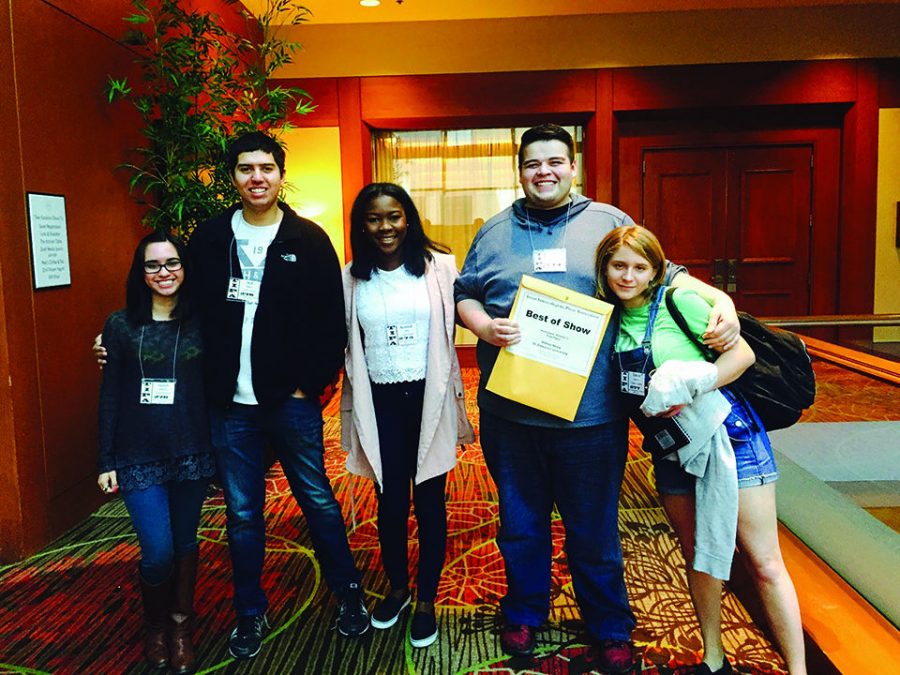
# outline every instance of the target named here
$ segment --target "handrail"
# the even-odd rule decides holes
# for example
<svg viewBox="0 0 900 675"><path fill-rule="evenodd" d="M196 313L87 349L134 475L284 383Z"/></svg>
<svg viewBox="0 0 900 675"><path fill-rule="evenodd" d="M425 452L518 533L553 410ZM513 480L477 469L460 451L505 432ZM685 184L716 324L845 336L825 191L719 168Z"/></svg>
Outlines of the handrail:
<svg viewBox="0 0 900 675"><path fill-rule="evenodd" d="M890 358L885 358L854 346L845 346L822 340L803 334L802 337L811 355L859 372L865 373L895 384L900 384L900 363ZM759 317L759 320L772 327L790 327L794 329L849 326L900 326L900 314L865 314Z"/></svg>
<svg viewBox="0 0 900 675"><path fill-rule="evenodd" d="M857 314L835 315L793 316L767 317L758 317L760 321L772 326L781 327L819 327L853 325L858 326L900 326L900 314L890 313L892 314Z"/></svg>
<svg viewBox="0 0 900 675"><path fill-rule="evenodd" d="M846 347L803 335L802 337L810 355L849 369L870 375L896 385L900 385L900 363L858 349Z"/></svg>

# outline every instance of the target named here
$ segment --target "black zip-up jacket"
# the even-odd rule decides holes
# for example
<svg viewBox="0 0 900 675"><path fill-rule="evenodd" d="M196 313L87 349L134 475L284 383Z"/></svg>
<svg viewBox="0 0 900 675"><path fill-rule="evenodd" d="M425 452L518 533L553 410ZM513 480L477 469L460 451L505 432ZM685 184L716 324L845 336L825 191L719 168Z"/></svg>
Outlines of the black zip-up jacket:
<svg viewBox="0 0 900 675"><path fill-rule="evenodd" d="M327 235L317 224L299 216L285 204L278 203L284 214L276 236L268 248L252 335L251 358L253 387L258 403L263 406L279 404L299 388L308 396L318 396L336 377L342 366L347 339L339 260ZM190 239L189 250L194 270L192 277L204 341L204 359L208 401L221 407L230 407L235 392L239 369L244 303L225 300L230 273L240 278L241 271L231 225L232 215L239 208L237 204L218 216L198 226Z"/></svg>

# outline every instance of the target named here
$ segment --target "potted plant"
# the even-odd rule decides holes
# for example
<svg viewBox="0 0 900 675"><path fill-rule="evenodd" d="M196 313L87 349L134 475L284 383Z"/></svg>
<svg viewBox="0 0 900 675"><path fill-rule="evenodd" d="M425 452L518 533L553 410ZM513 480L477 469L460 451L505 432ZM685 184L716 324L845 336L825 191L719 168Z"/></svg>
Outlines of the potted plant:
<svg viewBox="0 0 900 675"><path fill-rule="evenodd" d="M251 14L238 0L218 0L229 16L223 16L178 0L131 0L132 13L123 18L130 25L122 41L133 49L143 77L139 83L109 76L105 90L110 103L127 98L140 113L147 145L134 149L136 160L120 166L130 172L130 189L136 200L147 207L142 224L155 229L166 229L188 238L196 225L218 212L236 197L227 175L219 166L230 137L248 130L264 130L276 136L288 128L293 114L306 114L315 109L308 94L300 88L273 85L270 77L275 70L290 63L301 44L278 36L281 26L296 26L310 19L310 10L293 0L265 0L258 15ZM245 26L240 33L224 26Z"/></svg>

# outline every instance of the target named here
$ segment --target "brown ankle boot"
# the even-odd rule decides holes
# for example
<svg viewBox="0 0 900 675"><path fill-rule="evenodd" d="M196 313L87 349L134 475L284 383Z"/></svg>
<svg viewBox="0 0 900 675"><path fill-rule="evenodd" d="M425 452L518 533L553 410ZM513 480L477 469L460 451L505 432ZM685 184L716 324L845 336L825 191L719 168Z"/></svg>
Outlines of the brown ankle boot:
<svg viewBox="0 0 900 675"><path fill-rule="evenodd" d="M169 663L169 652L166 633L166 616L171 597L172 581L171 576L160 585L149 585L139 574L144 613L143 617L144 637L144 656L149 665L156 669L165 669Z"/></svg>
<svg viewBox="0 0 900 675"><path fill-rule="evenodd" d="M170 665L172 672L178 675L186 675L195 671L195 655L192 641L193 621L193 602L198 559L198 549L175 560L174 589L169 613L170 621L169 647Z"/></svg>

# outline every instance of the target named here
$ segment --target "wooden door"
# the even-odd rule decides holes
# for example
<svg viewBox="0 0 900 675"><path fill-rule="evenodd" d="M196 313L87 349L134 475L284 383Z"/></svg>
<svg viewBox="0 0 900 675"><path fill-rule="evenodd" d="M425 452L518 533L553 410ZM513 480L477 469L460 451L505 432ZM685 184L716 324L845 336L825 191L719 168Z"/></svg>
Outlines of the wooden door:
<svg viewBox="0 0 900 675"><path fill-rule="evenodd" d="M643 161L643 224L657 235L669 259L687 266L692 275L709 283L714 283L714 260L722 257L726 239L723 224L727 219L726 185L727 181L726 154L719 149L668 149L645 151Z"/></svg>
<svg viewBox="0 0 900 675"><path fill-rule="evenodd" d="M807 145L746 147L645 149L642 154L642 214L644 224L659 236L670 259L689 266L692 274L728 292L742 309L761 316L805 314L810 309L809 266L810 251L812 146Z"/></svg>
<svg viewBox="0 0 900 675"><path fill-rule="evenodd" d="M728 239L725 250L726 275L734 268L734 292L727 277L725 289L732 293L737 306L759 316L805 315L810 311L809 271L810 255L812 149L808 146L749 148L729 151L728 202Z"/></svg>

